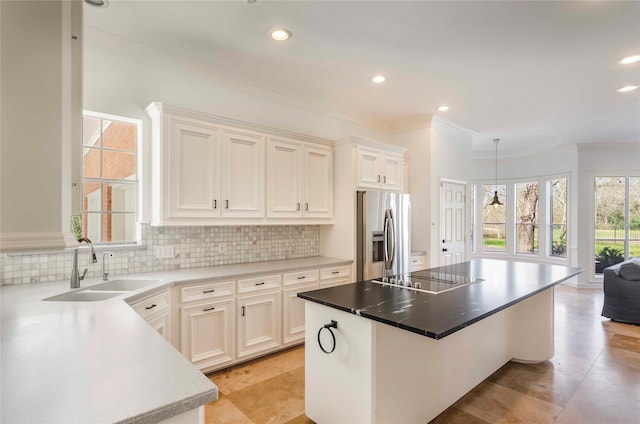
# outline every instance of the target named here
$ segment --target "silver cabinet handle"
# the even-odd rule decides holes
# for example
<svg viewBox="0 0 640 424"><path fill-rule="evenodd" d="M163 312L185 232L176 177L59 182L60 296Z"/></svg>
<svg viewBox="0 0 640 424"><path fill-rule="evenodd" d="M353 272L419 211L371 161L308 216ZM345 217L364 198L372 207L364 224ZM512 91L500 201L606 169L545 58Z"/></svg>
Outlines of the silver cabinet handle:
<svg viewBox="0 0 640 424"><path fill-rule="evenodd" d="M215 309L215 307L209 307L211 308L207 308L203 309L203 313L204 312L210 311Z"/></svg>

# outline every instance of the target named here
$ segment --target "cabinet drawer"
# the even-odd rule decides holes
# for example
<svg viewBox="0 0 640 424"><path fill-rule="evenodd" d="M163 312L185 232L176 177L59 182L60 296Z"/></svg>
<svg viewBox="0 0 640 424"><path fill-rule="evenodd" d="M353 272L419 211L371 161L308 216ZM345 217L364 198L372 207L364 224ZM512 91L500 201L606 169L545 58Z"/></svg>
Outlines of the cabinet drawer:
<svg viewBox="0 0 640 424"><path fill-rule="evenodd" d="M312 270L306 270L297 272L287 273L283 274L283 285L286 286L317 281L319 277L319 269L314 269Z"/></svg>
<svg viewBox="0 0 640 424"><path fill-rule="evenodd" d="M131 306L139 315L146 319L151 316L169 309L170 301L169 294L169 290L164 291L156 294L137 302Z"/></svg>
<svg viewBox="0 0 640 424"><path fill-rule="evenodd" d="M181 298L181 302L188 302L198 300L211 299L234 295L234 282L232 281L207 283L180 288Z"/></svg>
<svg viewBox="0 0 640 424"><path fill-rule="evenodd" d="M426 262L426 255L422 254L424 255L419 255L411 256L410 263L411 271L416 271L424 269Z"/></svg>
<svg viewBox="0 0 640 424"><path fill-rule="evenodd" d="M246 293L260 291L269 289L280 288L281 284L281 277L280 273L275 275L271 275L246 279L242 279L237 281L238 286L237 287L238 293Z"/></svg>
<svg viewBox="0 0 640 424"><path fill-rule="evenodd" d="M343 279L338 279L321 281L320 284L320 289L325 288L343 285L345 284L349 284L351 282L350 279L346 279L342 278Z"/></svg>
<svg viewBox="0 0 640 424"><path fill-rule="evenodd" d="M341 266L337 267L323 268L320 271L320 279L323 280L348 277L350 273L351 266Z"/></svg>

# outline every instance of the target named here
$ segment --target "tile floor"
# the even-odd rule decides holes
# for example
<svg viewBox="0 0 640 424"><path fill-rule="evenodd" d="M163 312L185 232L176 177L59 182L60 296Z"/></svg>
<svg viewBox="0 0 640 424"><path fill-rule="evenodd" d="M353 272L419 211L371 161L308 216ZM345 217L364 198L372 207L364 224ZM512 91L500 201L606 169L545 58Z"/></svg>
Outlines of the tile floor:
<svg viewBox="0 0 640 424"><path fill-rule="evenodd" d="M581 290L557 285L555 293L555 356L547 362L531 365L508 363L433 420L431 424L544 423L573 424L625 424L640 423L640 326L612 322L601 317L602 294L600 290ZM206 406L206 424L221 423L313 423L304 414L304 346L298 346L291 349L208 375L219 387L220 399Z"/></svg>

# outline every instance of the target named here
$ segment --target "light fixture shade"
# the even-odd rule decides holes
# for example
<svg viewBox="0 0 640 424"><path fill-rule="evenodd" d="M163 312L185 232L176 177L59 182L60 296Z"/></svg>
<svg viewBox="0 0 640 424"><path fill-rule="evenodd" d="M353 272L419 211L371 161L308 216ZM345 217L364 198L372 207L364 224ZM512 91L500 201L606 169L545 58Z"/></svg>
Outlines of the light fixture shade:
<svg viewBox="0 0 640 424"><path fill-rule="evenodd" d="M504 204L500 202L498 196L498 192L496 191L494 191L494 196L492 200L489 204L489 206L492 206L497 209L498 207L503 205Z"/></svg>

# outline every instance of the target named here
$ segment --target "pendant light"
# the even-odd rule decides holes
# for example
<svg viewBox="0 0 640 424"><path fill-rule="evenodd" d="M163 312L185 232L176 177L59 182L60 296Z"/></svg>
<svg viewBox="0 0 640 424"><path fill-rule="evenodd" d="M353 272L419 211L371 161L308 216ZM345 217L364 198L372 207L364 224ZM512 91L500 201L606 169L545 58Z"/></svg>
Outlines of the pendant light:
<svg viewBox="0 0 640 424"><path fill-rule="evenodd" d="M497 154L498 144L500 140L501 139L494 139L493 141L495 145L495 177L494 196L492 200L489 204L489 206L493 206L496 210L498 207L504 205L499 201L497 187L497 172L498 152Z"/></svg>

